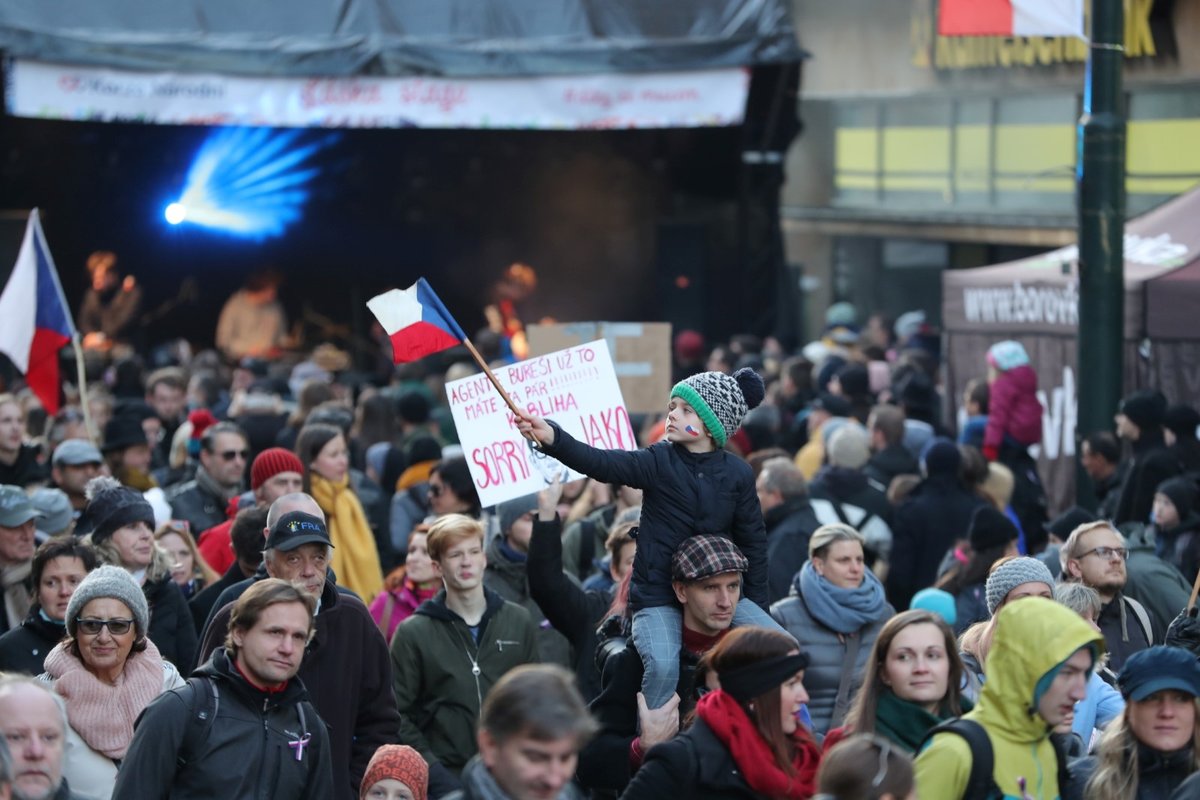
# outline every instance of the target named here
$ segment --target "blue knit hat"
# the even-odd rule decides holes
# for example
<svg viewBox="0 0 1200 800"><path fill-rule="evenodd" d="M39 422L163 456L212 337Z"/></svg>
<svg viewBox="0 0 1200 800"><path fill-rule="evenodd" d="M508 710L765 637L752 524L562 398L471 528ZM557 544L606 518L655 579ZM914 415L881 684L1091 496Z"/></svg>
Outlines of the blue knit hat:
<svg viewBox="0 0 1200 800"><path fill-rule="evenodd" d="M1002 372L1030 364L1030 360L1023 346L1018 342L1011 340L1005 340L992 345L987 352L987 361L989 365Z"/></svg>
<svg viewBox="0 0 1200 800"><path fill-rule="evenodd" d="M946 623L952 626L956 624L957 618L956 602L954 596L943 590L935 588L926 588L916 593L910 602L910 610L922 609L939 614Z"/></svg>

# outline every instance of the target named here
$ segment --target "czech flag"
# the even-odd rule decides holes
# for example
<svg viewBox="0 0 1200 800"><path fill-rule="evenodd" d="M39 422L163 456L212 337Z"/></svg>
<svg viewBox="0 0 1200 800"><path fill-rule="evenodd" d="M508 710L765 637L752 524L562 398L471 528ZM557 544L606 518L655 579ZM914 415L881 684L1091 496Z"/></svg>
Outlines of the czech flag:
<svg viewBox="0 0 1200 800"><path fill-rule="evenodd" d="M35 208L30 215L22 244L10 277L0 297L0 352L7 354L50 415L59 410L60 383L58 351L74 338L75 328L40 223L39 213Z"/></svg>
<svg viewBox="0 0 1200 800"><path fill-rule="evenodd" d="M1084 34L1083 0L939 0L938 33L943 36L1069 36L1082 38Z"/></svg>
<svg viewBox="0 0 1200 800"><path fill-rule="evenodd" d="M463 343L468 338L423 277L413 285L405 290L392 289L369 300L367 305L389 336L392 344L394 363L408 363Z"/></svg>

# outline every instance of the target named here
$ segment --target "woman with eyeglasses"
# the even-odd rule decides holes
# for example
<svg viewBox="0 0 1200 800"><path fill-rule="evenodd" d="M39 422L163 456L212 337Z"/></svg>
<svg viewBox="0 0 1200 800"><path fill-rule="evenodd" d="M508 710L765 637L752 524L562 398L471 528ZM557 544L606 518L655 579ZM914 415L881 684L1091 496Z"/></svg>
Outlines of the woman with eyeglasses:
<svg viewBox="0 0 1200 800"><path fill-rule="evenodd" d="M794 639L778 631L751 626L734 629L708 653L708 662L721 688L705 693L696 704L694 724L675 737L650 749L622 796L622 800L663 800L667 798L760 798L806 800L814 794L821 751L808 730L797 720L800 709L808 698L803 681L808 658L797 649Z"/></svg>
<svg viewBox="0 0 1200 800"><path fill-rule="evenodd" d="M823 744L826 752L852 734L871 734L889 741L901 752L911 754L915 751L930 729L945 720L959 716L973 706L960 695L963 666L957 654L953 632L939 614L924 610L910 610L891 618L881 629L872 649L863 683L846 718L845 726L830 731Z"/></svg>
<svg viewBox="0 0 1200 800"><path fill-rule="evenodd" d="M219 580L221 576L213 570L201 556L190 533L176 523L170 522L158 528L154 534L155 541L172 559L171 576L185 598L189 600L203 589Z"/></svg>
<svg viewBox="0 0 1200 800"><path fill-rule="evenodd" d="M86 800L106 800L111 797L119 765L132 739L136 718L157 695L184 684L179 672L163 658L148 636L150 610L144 594L128 570L108 564L90 572L71 596L66 613L66 638L45 658L45 672L38 678L51 684L64 701L69 723L63 773L76 797Z"/></svg>
<svg viewBox="0 0 1200 800"><path fill-rule="evenodd" d="M304 426L296 439L295 452L305 467L304 488L315 500L326 516L326 523L334 548L331 563L338 584L353 591L369 605L384 588L382 567L374 536L361 503L350 485L349 454L346 441L340 428L329 424L315 423Z"/></svg>
<svg viewBox="0 0 1200 800"><path fill-rule="evenodd" d="M34 555L31 568L31 577L33 584L33 605L21 626L0 636L0 672L16 672L38 675L43 671L46 655L66 636L65 619L70 598L80 583L98 564L93 548L69 536L51 539L39 546Z"/></svg>
<svg viewBox="0 0 1200 800"><path fill-rule="evenodd" d="M187 602L171 575L172 559L165 551L155 545L153 534L155 523L153 510L142 494L123 486L111 478L102 476L89 481L86 491L89 500L77 524L76 533L90 535L90 543L96 551L99 562L120 567L129 572L141 587L151 613L146 634L154 643L162 657L181 669L190 669L194 660L198 637Z"/></svg>
<svg viewBox="0 0 1200 800"><path fill-rule="evenodd" d="M891 740L864 734L856 734L842 741L825 753L818 776L819 792L813 800L915 800L916 796L913 768L909 756L897 748Z"/></svg>
<svg viewBox="0 0 1200 800"><path fill-rule="evenodd" d="M1172 797L1195 797L1196 793L1172 794L1200 765L1200 730L1196 727L1200 709L1200 664L1190 652L1177 648L1157 646L1136 653L1128 659L1118 678L1118 686L1126 702L1125 711L1106 728L1101 738L1096 755L1074 762L1071 768L1071 778L1064 796L1067 800L1154 800Z"/></svg>
<svg viewBox="0 0 1200 800"><path fill-rule="evenodd" d="M810 660L806 683L811 699L808 705L815 733L822 734L841 725L866 670L871 649L885 621L894 615L896 610L885 600L883 585L864 563L864 536L848 524L835 523L820 526L809 539L809 558L794 578L791 596L772 604L771 616L802 645Z"/></svg>

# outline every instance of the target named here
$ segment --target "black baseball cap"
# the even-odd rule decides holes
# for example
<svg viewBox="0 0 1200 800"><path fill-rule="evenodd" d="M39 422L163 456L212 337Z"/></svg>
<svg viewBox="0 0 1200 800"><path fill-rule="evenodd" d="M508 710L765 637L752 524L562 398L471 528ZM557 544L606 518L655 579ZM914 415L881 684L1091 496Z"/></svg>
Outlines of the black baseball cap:
<svg viewBox="0 0 1200 800"><path fill-rule="evenodd" d="M321 518L301 511L292 511L280 517L272 528L267 538L264 549L271 549L283 551L289 551L308 543L317 543L333 547L325 523Z"/></svg>

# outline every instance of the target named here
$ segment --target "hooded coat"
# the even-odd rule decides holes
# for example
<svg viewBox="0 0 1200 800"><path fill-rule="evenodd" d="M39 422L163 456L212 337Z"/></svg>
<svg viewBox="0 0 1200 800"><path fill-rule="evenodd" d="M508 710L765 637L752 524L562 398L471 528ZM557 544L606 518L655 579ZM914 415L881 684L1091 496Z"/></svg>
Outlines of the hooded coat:
<svg viewBox="0 0 1200 800"><path fill-rule="evenodd" d="M975 708L963 716L984 727L993 748L995 782L1005 798L1022 798L1017 779L1025 778L1025 793L1035 800L1057 800L1066 789L1058 786L1057 754L1050 738L1051 728L1037 711L1038 702L1062 665L1081 648L1091 647L1095 661L1104 650L1104 639L1076 613L1050 600L1033 597L1014 602L1001 611L987 665L987 679ZM964 797L973 758L966 740L956 734L944 733L936 735L915 761L916 787L922 800L957 800Z"/></svg>
<svg viewBox="0 0 1200 800"><path fill-rule="evenodd" d="M1036 395L1037 389L1037 374L1030 365L1022 365L999 374L990 386L988 420L984 435L983 448L999 451L1006 435L1011 437L1021 445L1027 446L1040 442L1042 438L1042 406Z"/></svg>
<svg viewBox="0 0 1200 800"><path fill-rule="evenodd" d="M541 661L545 663L553 663L568 668L575 667L571 646L566 637L550 625L545 614L531 596L527 570L527 561L512 559L502 546L503 536L499 535L493 538L487 549L487 564L484 575L484 584L503 598L524 608L529 614L538 629L537 646Z"/></svg>

